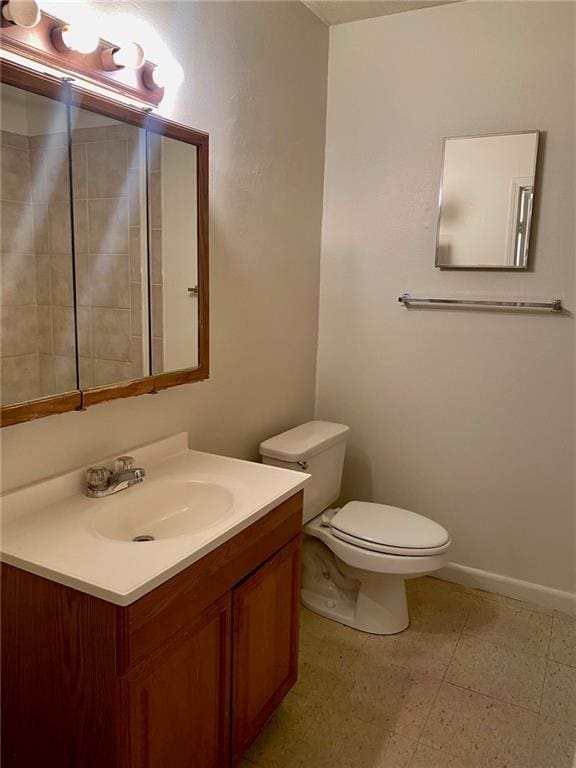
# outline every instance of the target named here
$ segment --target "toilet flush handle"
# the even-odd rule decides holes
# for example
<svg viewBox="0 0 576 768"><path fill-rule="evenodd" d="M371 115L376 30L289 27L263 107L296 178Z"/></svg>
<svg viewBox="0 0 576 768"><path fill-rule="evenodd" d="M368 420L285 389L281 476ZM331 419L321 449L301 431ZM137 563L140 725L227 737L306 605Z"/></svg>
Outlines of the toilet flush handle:
<svg viewBox="0 0 576 768"><path fill-rule="evenodd" d="M308 468L308 462L306 461L297 461L298 466L299 466L302 471L306 471Z"/></svg>

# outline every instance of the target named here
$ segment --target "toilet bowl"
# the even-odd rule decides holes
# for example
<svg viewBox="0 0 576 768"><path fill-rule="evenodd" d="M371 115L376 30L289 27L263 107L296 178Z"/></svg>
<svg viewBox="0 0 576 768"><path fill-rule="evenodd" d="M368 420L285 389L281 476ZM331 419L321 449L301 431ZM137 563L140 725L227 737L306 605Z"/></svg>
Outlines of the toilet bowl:
<svg viewBox="0 0 576 768"><path fill-rule="evenodd" d="M318 614L365 632L377 634L394 634L406 628L409 622L404 580L433 572L446 565L446 554L451 542L447 531L439 524L419 514L400 508L378 503L353 501L338 509L329 507L340 495L341 480L348 426L314 420L267 440L259 446L264 463L308 472L312 475L304 490L304 524L303 569L301 598L304 605Z"/></svg>
<svg viewBox="0 0 576 768"><path fill-rule="evenodd" d="M325 544L324 563L333 559L334 565L342 575L348 579L348 592L339 599L324 596L317 586L318 580L326 577L312 565L307 554L308 544L305 540L303 558L304 566L302 596L303 605L320 614L361 630L377 634L392 634L404 630L409 623L404 579L431 573L446 564L445 553L451 544L446 530L429 519L409 511L385 505L362 502L351 502L340 509L322 513L304 526L304 533Z"/></svg>

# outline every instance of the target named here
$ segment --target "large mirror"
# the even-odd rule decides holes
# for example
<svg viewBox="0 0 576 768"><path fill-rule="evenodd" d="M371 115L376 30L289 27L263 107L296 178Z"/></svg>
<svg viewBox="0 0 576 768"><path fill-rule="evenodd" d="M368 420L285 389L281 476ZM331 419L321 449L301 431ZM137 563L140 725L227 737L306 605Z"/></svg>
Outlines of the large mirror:
<svg viewBox="0 0 576 768"><path fill-rule="evenodd" d="M15 87L3 67L0 97L0 188L1 220L0 263L0 392L3 425L135 394L141 394L208 377L207 288L207 135L50 80L30 73L30 88Z"/></svg>
<svg viewBox="0 0 576 768"><path fill-rule="evenodd" d="M443 269L526 269L528 265L530 234L534 207L536 166L539 132L532 132L449 138L444 140L443 161L437 239L436 266Z"/></svg>

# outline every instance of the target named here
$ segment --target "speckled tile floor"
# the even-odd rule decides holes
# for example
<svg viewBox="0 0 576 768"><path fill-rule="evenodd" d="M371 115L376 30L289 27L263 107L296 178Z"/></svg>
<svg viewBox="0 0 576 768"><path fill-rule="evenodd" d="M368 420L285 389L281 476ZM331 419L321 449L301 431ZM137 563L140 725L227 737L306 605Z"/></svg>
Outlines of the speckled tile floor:
<svg viewBox="0 0 576 768"><path fill-rule="evenodd" d="M301 620L300 679L242 761L242 768L493 768L573 768L576 764L576 618L431 578L408 581L411 625L403 634L385 637L366 635L302 610Z"/></svg>

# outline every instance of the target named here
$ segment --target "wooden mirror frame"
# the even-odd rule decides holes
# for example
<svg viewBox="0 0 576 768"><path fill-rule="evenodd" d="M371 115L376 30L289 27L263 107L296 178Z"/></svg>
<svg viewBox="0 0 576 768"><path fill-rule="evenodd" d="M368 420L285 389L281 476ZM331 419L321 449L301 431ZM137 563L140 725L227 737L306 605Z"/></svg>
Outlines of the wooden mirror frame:
<svg viewBox="0 0 576 768"><path fill-rule="evenodd" d="M5 406L0 409L0 427L8 426L54 414L83 409L109 400L157 392L162 389L207 379L209 375L209 260L208 237L208 162L209 140L208 134L165 119L146 110L122 103L111 97L83 89L80 85L59 77L34 71L17 63L3 59L0 63L0 82L24 90L114 119L163 136L194 145L197 149L198 324L198 367L164 373L85 390L78 389L68 393ZM76 254L72 251L72 261L76 271ZM74 301L75 319L77 324L76 300ZM78 350L76 350L77 370L78 376Z"/></svg>

